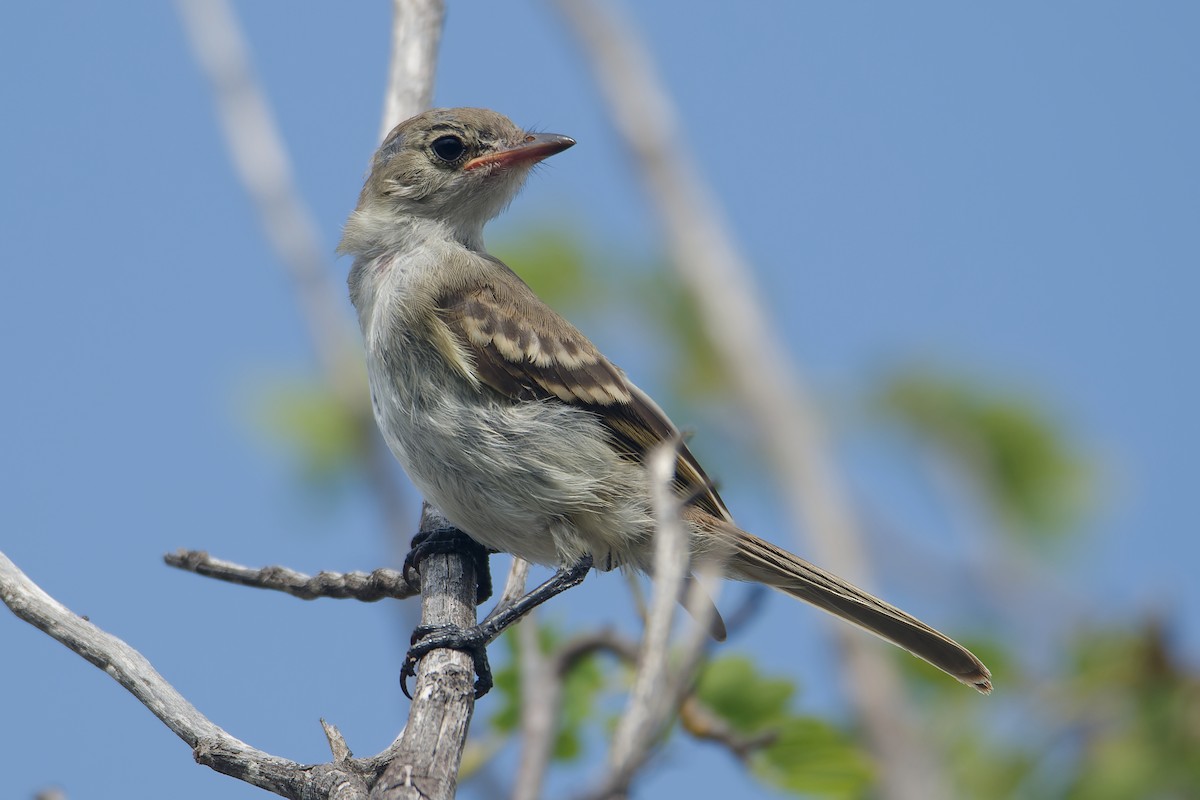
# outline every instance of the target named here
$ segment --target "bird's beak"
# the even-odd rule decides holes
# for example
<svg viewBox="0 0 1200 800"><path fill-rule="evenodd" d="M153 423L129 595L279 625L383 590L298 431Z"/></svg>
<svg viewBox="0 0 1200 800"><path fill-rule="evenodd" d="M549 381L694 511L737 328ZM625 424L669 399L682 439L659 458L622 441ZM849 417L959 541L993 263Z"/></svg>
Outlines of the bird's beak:
<svg viewBox="0 0 1200 800"><path fill-rule="evenodd" d="M516 146L479 156L467 162L462 168L467 171L487 166L508 167L525 164L533 164L573 146L576 142L569 137L556 134L528 134L522 143Z"/></svg>

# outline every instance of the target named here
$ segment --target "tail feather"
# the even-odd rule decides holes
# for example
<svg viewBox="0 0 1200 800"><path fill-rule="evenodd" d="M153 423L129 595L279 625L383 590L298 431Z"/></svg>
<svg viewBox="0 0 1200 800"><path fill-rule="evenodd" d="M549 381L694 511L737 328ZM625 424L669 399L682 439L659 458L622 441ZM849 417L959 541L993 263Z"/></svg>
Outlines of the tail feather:
<svg viewBox="0 0 1200 800"><path fill-rule="evenodd" d="M762 583L805 601L863 628L903 648L984 694L992 690L990 670L966 648L924 623L828 572L749 533L736 529L733 552L729 561L730 577Z"/></svg>

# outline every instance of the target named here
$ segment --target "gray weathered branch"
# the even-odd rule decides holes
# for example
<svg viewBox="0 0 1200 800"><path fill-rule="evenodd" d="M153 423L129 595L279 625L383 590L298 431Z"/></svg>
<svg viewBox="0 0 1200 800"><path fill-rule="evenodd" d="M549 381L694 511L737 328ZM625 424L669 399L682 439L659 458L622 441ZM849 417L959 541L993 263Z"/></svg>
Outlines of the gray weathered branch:
<svg viewBox="0 0 1200 800"><path fill-rule="evenodd" d="M16 616L48 634L116 680L191 748L197 762L286 798L336 798L340 800L364 800L388 760L397 753L392 748L371 759L351 759L344 750L331 764L304 765L252 748L213 723L184 698L137 650L63 606L38 586L2 553L0 553L0 598Z"/></svg>
<svg viewBox="0 0 1200 800"><path fill-rule="evenodd" d="M323 571L313 577L281 566L271 566L255 569L212 557L205 551L179 550L163 556L165 563L176 568L223 581L251 587L280 591L305 600L321 598L354 599L364 602L374 602L385 598L404 599L420 594L420 576L413 571L408 577L398 570L382 568L368 573L357 572L343 573Z"/></svg>
<svg viewBox="0 0 1200 800"><path fill-rule="evenodd" d="M443 649L430 652L421 659L407 725L400 737L393 760L372 792L371 800L448 800L455 796L458 771L474 706L474 662L469 654ZM426 625L455 625L466 629L476 623L475 601L476 579L473 560L456 553L428 555L421 561L422 583L422 622ZM444 529L449 524L436 510L426 504L422 518L421 531Z"/></svg>

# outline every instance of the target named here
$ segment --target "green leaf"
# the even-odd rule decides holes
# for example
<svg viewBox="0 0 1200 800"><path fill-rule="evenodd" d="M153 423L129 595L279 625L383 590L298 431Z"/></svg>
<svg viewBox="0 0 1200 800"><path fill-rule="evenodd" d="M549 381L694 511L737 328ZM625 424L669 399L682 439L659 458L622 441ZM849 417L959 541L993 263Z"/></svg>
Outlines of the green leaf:
<svg viewBox="0 0 1200 800"><path fill-rule="evenodd" d="M783 723L774 742L750 758L751 771L763 781L794 793L831 798L858 798L864 795L872 780L872 771L866 759L845 734L822 720L811 717L794 717Z"/></svg>
<svg viewBox="0 0 1200 800"><path fill-rule="evenodd" d="M564 678L558 727L553 748L553 758L560 760L571 760L583 755L583 728L596 720L596 699L606 685L606 673L593 655L574 664ZM519 728L523 701L521 688L521 660L515 637L512 629L502 637L511 656L503 668L493 672L494 682L493 694L497 694L502 701L488 721L492 729L501 735L510 735ZM548 655L561 645L563 637L551 625L538 625L537 636L541 653ZM526 619L521 625L536 624L534 620Z"/></svg>
<svg viewBox="0 0 1200 800"><path fill-rule="evenodd" d="M781 723L788 717L788 707L795 690L794 684L785 679L769 678L760 674L752 661L744 656L731 655L712 660L706 665L697 682L696 695L710 709L725 720L737 731L748 734L758 733L773 725Z"/></svg>
<svg viewBox="0 0 1200 800"><path fill-rule="evenodd" d="M752 661L743 656L732 655L712 660L703 670L696 685L696 696L710 710L740 734L748 736L767 734L772 736L765 745L751 752L748 761L752 773L760 780L790 792L830 798L855 798L864 794L873 778L868 763L849 736L832 725L815 718L796 714L789 709L796 688L791 681L762 675Z"/></svg>
<svg viewBox="0 0 1200 800"><path fill-rule="evenodd" d="M1090 464L1077 452L1048 413L1032 400L1001 389L982 386L970 381L926 370L911 370L886 379L876 392L876 403L887 417L909 429L925 443L933 446L974 482L999 516L1018 533L1045 538L1064 534L1077 524L1087 504L1091 479Z"/></svg>

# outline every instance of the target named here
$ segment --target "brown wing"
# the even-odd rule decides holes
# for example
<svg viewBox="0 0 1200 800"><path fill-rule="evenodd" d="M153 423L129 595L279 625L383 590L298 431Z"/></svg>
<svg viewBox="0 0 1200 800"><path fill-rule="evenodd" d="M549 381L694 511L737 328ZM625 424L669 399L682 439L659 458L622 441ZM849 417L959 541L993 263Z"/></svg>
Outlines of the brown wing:
<svg viewBox="0 0 1200 800"><path fill-rule="evenodd" d="M642 462L653 447L680 434L660 408L607 360L585 336L547 306L507 267L497 261L508 278L446 296L438 302L439 314L468 356L474 361L478 377L492 389L516 400L554 400L592 410L611 433L613 443L627 459ZM695 457L681 443L677 460L675 481L681 495L697 507L717 517L729 520L731 516Z"/></svg>

